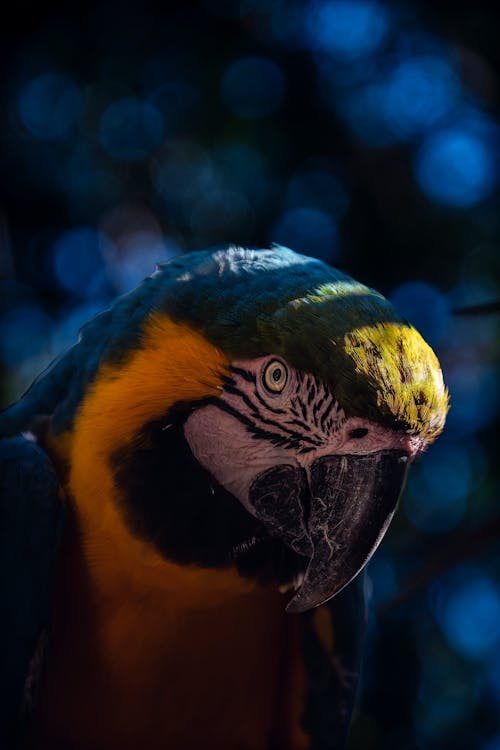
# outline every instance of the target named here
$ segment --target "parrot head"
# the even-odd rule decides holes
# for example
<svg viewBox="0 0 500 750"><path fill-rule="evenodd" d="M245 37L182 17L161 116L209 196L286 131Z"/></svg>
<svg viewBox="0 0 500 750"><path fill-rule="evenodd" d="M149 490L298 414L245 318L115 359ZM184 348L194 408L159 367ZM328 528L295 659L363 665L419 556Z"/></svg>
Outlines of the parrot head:
<svg viewBox="0 0 500 750"><path fill-rule="evenodd" d="M73 490L88 484L100 461L105 469L92 491L96 497L108 481L114 505L132 536L147 542L163 557L181 564L214 567L235 565L242 575L296 589L286 610L299 613L327 601L351 581L369 560L391 521L411 463L443 430L449 400L436 356L417 331L401 317L381 294L312 258L275 246L267 250L232 247L189 254L159 267L151 277L81 329L80 342L59 359L2 418L4 433L26 426L37 412L51 414L53 433L73 430Z"/></svg>

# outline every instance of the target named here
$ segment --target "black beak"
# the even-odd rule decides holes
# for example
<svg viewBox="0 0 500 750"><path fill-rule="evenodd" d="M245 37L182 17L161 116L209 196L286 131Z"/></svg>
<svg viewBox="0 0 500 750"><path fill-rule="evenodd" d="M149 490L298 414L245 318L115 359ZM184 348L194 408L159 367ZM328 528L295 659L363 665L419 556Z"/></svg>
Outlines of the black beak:
<svg viewBox="0 0 500 750"><path fill-rule="evenodd" d="M359 573L374 552L386 531L393 516L406 478L409 457L402 451L387 450L365 455L344 455L323 457L313 462L307 475L305 470L290 466L280 466L267 471L258 477L250 488L250 499L257 517L264 522L270 532L300 554L310 558L301 586L287 607L287 612L298 613L320 605L338 593Z"/></svg>

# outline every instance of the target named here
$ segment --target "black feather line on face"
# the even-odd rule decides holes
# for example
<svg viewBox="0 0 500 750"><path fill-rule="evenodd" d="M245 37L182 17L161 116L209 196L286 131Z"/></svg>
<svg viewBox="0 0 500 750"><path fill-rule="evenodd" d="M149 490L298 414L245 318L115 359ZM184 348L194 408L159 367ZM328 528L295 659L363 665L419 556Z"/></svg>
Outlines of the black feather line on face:
<svg viewBox="0 0 500 750"><path fill-rule="evenodd" d="M332 397L330 402L320 418L320 426L322 430L329 429L331 426L332 419L328 420L333 410L336 406L336 403Z"/></svg>
<svg viewBox="0 0 500 750"><path fill-rule="evenodd" d="M330 435L336 430L338 403L327 386L311 374L297 373L292 393L288 400L288 408L283 408L270 404L263 394L258 391L257 375L251 371L241 367L232 366L233 377L224 379L225 385L221 397L212 401L213 405L229 413L240 421L253 436L269 440L272 444L305 452L305 448L320 447L324 442L325 435ZM241 409L235 399L225 399L225 395L233 396L241 401ZM241 387L242 380L254 387ZM286 417L277 421L274 417Z"/></svg>
<svg viewBox="0 0 500 750"><path fill-rule="evenodd" d="M131 533L152 545L163 557L179 564L196 564L202 567L222 568L234 564L241 575L269 583L287 583L304 567L304 559L294 553L277 540L270 538L265 529L194 457L184 435L183 424L193 409L205 405L207 400L194 404L179 404L161 419L146 423L132 441L114 453L110 460L120 498L118 507Z"/></svg>
<svg viewBox="0 0 500 750"><path fill-rule="evenodd" d="M271 407L256 390L254 394L259 402L264 408L272 413L279 415L282 415L287 413L285 409Z"/></svg>
<svg viewBox="0 0 500 750"><path fill-rule="evenodd" d="M286 430L286 434L282 434L262 428L258 425L250 418L243 414L235 408L218 398L207 399L208 403L229 414L245 425L249 433L256 439L268 440L272 444L276 446L297 449L300 447L300 443L303 438L302 434L290 430ZM263 423L276 424L259 416L259 418Z"/></svg>
<svg viewBox="0 0 500 750"><path fill-rule="evenodd" d="M250 410L251 419L234 408L230 413L240 419L250 431L262 437L268 434L271 439L284 438L288 435L292 437L295 443L301 437L301 433L286 427L282 422L278 422L265 416L259 408L259 404L266 411L276 415L287 415L287 410L271 406L259 393L257 389L255 376L250 372L233 366L235 374L244 373L243 378L249 382L253 382L255 388L252 394L259 403L254 403L248 395L240 389L233 380L228 387L224 388L225 392L238 396ZM312 431L308 425L296 418L296 420L288 420L288 424L295 424L308 432ZM257 422L277 428L278 433L267 431L260 426ZM304 441L316 446L321 442L314 440L309 437L302 435ZM224 403L232 409L223 399L212 400L213 405L223 408L220 404ZM294 412L294 416L300 416Z"/></svg>
<svg viewBox="0 0 500 750"><path fill-rule="evenodd" d="M318 414L321 410L325 402L327 396L323 396L315 402L313 406L313 417L315 425L318 426L317 417Z"/></svg>
<svg viewBox="0 0 500 750"><path fill-rule="evenodd" d="M240 376L248 382L256 384L256 377L252 371L248 370L235 366L231 366L231 371L236 374Z"/></svg>
<svg viewBox="0 0 500 750"><path fill-rule="evenodd" d="M312 429L308 424L304 422L299 419L293 418L295 419L287 420L287 424L295 425L308 432L312 432ZM318 446L321 443L317 443Z"/></svg>
<svg viewBox="0 0 500 750"><path fill-rule="evenodd" d="M247 395L239 392L237 388L232 388L230 392L234 395L239 395L251 410L251 417L247 416L225 401L221 398L213 398L206 401L221 410L226 412L240 421L254 437L268 440L274 445L278 445L295 449L300 448L301 443L304 442L316 447L321 444L320 441L314 439L302 432L298 432L274 420L266 418L259 411L257 406L251 401ZM276 432L268 428L272 427L276 428Z"/></svg>

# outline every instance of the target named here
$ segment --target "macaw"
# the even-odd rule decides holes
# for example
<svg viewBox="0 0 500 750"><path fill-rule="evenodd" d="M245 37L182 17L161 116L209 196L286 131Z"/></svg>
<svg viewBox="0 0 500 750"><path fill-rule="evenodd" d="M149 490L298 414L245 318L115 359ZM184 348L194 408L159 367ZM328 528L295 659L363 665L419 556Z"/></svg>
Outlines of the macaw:
<svg viewBox="0 0 500 750"><path fill-rule="evenodd" d="M437 357L419 334L381 294L313 258L274 245L269 249L230 247L190 253L163 264L140 285L82 327L78 342L39 376L21 399L0 415L2 490L0 509L2 651L0 722L4 747L99 750L216 748L222 750L337 748L345 741L359 672L365 604L361 572L381 540L394 513L410 464L443 429L449 401Z"/></svg>

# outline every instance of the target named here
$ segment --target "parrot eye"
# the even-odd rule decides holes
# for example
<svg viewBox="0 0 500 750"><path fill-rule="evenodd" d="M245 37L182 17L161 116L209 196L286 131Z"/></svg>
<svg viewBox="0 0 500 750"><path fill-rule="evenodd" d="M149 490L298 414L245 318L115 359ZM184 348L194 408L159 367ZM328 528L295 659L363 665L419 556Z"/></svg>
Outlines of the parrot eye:
<svg viewBox="0 0 500 750"><path fill-rule="evenodd" d="M288 379L288 372L284 363L278 360L272 360L265 368L263 374L263 381L266 388L273 393L281 393L285 387Z"/></svg>

